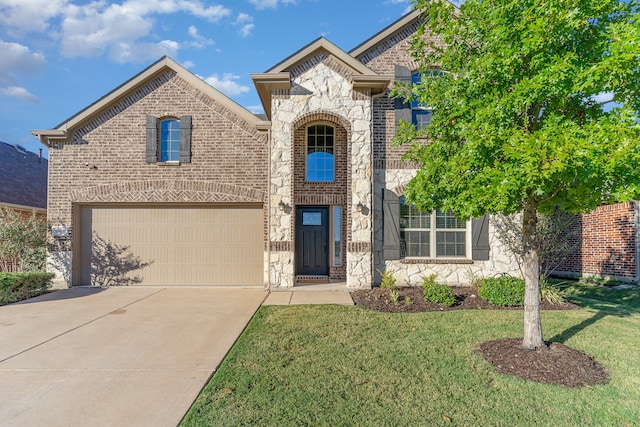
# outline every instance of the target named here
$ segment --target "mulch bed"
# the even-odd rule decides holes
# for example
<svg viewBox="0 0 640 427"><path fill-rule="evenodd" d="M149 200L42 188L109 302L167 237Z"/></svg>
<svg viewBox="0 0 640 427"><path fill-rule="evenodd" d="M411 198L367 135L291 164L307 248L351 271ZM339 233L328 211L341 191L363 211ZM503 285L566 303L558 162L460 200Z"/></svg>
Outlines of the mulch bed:
<svg viewBox="0 0 640 427"><path fill-rule="evenodd" d="M376 311L387 312L417 313L419 312L479 309L492 310L522 310L522 307L502 307L496 306L477 296L474 289L467 287L451 287L456 301L452 307L444 307L436 303L425 302L423 298L423 292L421 287L400 287L396 289L399 294L398 304L394 304L389 297L389 291L385 289L375 288L368 290L357 290L351 294L354 303L358 306ZM577 305L569 302L562 304L551 304L543 300L540 305L542 310L567 310L581 308ZM410 304L406 301L410 298Z"/></svg>
<svg viewBox="0 0 640 427"><path fill-rule="evenodd" d="M588 355L557 342L549 343L547 348L532 350L521 348L522 339L503 339L483 343L476 352L481 355L488 361L493 364L498 372L542 383L561 385L567 387L593 386L599 384L606 384L609 380L609 373ZM474 289L467 287L452 287L456 303L450 307L444 307L438 304L423 301L422 287L396 288L399 295L397 303L393 303L389 296L389 290L377 288L369 290L359 290L352 293L352 297L355 304L364 308L382 312L413 313L432 311L471 310L522 310L522 307L503 307L495 306L477 296ZM569 302L561 304L553 304L542 300L541 310L568 310L581 308L577 305Z"/></svg>

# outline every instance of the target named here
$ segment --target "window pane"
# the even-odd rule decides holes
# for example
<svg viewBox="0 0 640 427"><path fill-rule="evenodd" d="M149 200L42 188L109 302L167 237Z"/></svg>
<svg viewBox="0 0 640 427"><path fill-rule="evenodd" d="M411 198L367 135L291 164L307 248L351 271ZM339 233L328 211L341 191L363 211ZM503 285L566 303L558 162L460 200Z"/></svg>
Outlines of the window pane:
<svg viewBox="0 0 640 427"><path fill-rule="evenodd" d="M180 137L179 121L172 119L170 120L165 120L161 122L161 161L165 162L168 161L179 161Z"/></svg>
<svg viewBox="0 0 640 427"><path fill-rule="evenodd" d="M412 112L412 121L418 130L422 129L431 123L432 115L432 111L429 109L414 109Z"/></svg>
<svg viewBox="0 0 640 427"><path fill-rule="evenodd" d="M317 125L315 126L310 126L307 131L307 156L306 181L335 181L334 140L334 128L324 125Z"/></svg>
<svg viewBox="0 0 640 427"><path fill-rule="evenodd" d="M457 257L462 257L466 256L466 243L465 232L461 231L457 231L453 232L449 231L436 231L436 256Z"/></svg>
<svg viewBox="0 0 640 427"><path fill-rule="evenodd" d="M333 224L334 228L333 232L334 252L334 266L342 266L342 246L341 229L342 225L341 212L341 207L334 207L333 212Z"/></svg>
<svg viewBox="0 0 640 427"><path fill-rule="evenodd" d="M430 252L429 244L430 236L430 231L409 231L403 230L401 233L401 239L405 241L406 255L408 257L430 257Z"/></svg>
<svg viewBox="0 0 640 427"><path fill-rule="evenodd" d="M302 225L309 226L318 226L322 225L322 216L321 212L302 212Z"/></svg>
<svg viewBox="0 0 640 427"><path fill-rule="evenodd" d="M466 228L466 222L455 217L452 211L444 212L437 210L436 213L436 228L459 229Z"/></svg>

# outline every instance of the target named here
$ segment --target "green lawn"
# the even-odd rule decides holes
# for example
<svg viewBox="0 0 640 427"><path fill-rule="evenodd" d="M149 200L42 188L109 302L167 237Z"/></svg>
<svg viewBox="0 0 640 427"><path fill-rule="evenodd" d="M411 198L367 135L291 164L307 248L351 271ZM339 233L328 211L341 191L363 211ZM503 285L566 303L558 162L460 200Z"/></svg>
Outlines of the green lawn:
<svg viewBox="0 0 640 427"><path fill-rule="evenodd" d="M558 341L590 354L611 372L611 381L607 385L574 389L535 383L498 373L474 351L483 341L522 336L522 311L460 311L414 314L390 314L371 312L354 307L326 306L294 306L262 307L204 390L183 422L185 426L241 425L408 426L422 425L497 426L529 425L550 426L640 426L640 294L636 291L614 291L597 287L575 286L568 290L573 299L590 307L571 311L543 312L544 339Z"/></svg>

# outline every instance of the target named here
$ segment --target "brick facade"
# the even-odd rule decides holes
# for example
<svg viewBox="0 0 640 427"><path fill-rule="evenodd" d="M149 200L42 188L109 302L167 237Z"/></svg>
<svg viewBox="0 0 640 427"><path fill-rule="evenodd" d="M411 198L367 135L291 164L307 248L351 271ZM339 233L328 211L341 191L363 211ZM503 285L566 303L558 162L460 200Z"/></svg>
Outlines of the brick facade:
<svg viewBox="0 0 640 427"><path fill-rule="evenodd" d="M576 226L579 230L575 238L578 250L571 254L563 265L555 270L558 274L564 274L605 277L629 280L637 280L637 248L636 235L637 231L636 206L635 202L629 202L599 207L591 213L576 217Z"/></svg>
<svg viewBox="0 0 640 427"><path fill-rule="evenodd" d="M154 203L250 204L263 206L265 213L264 241L266 237L268 175L267 158L267 135L228 109L220 102L192 85L172 70L167 70L151 80L70 132L67 140L54 144L49 155L50 184L49 188L48 219L54 225L65 225L69 230L69 242L73 241L74 221L82 204L111 203L149 204ZM145 159L146 136L145 119L147 115L166 117L192 116L191 162L179 164L147 163Z"/></svg>

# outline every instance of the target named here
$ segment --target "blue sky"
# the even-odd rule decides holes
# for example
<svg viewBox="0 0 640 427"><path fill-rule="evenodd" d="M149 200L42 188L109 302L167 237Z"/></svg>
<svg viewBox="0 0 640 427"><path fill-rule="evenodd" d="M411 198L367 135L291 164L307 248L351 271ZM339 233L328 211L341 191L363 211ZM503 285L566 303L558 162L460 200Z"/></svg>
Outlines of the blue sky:
<svg viewBox="0 0 640 427"><path fill-rule="evenodd" d="M249 74L263 72L320 36L324 36L347 52L410 10L410 0L116 0L0 0L0 140L10 144L19 144L34 152L43 147L29 132L34 129L51 129L127 80L164 55L168 55L251 111L261 113L260 103Z"/></svg>

